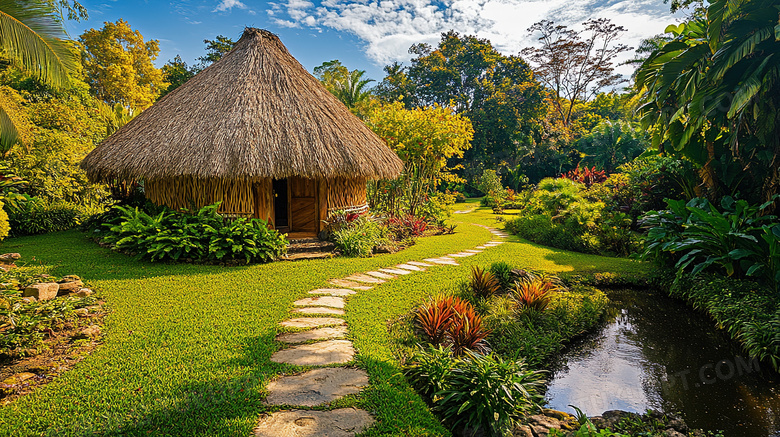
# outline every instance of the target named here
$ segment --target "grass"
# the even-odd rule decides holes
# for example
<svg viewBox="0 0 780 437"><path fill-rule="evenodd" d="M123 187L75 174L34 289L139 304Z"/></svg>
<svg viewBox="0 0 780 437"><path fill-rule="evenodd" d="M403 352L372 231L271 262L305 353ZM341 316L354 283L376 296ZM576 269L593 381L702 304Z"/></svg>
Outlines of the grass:
<svg viewBox="0 0 780 437"><path fill-rule="evenodd" d="M0 436L150 435L161 436L209 435L214 436L250 435L259 415L273 409L262 404L266 383L280 374L300 371L299 367L272 363L268 358L281 346L274 341L278 322L288 318L294 300L307 296L307 290L325 285L327 279L466 249L493 239L487 230L467 223L496 224L492 211L480 209L469 214L454 215L452 221L459 223L456 234L425 238L403 252L363 259L343 258L235 267L141 263L93 244L77 231L6 240L1 249L6 252L20 252L26 261L48 267L54 275L78 274L106 300L112 312L106 319L104 344L82 362L46 386L0 409ZM361 406L375 415L378 423L364 435L436 436L449 434L400 376L386 322L406 313L428 295L466 278L472 265L486 266L495 261L560 273L632 272L642 267L634 261L579 254L535 245L510 237L513 244L504 244L473 257L462 259L461 265L433 267L428 272L407 275L350 298L346 313L351 339L360 353L355 364L368 370L371 386L360 395L340 400L338 406Z"/></svg>

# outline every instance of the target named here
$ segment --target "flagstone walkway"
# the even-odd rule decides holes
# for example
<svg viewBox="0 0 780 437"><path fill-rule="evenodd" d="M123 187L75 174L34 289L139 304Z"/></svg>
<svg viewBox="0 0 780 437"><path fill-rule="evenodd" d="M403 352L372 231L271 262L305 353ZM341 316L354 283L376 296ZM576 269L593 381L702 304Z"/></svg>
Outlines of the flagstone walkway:
<svg viewBox="0 0 780 437"><path fill-rule="evenodd" d="M283 376L270 383L267 388L269 393L264 402L268 405L282 406L286 409L262 416L254 432L256 437L351 437L374 424L374 418L366 411L355 408L342 408L327 410L311 410L306 408L327 406L332 402L350 394L356 394L369 384L368 376L364 370L350 366L357 352L350 341L345 338L348 332L345 320L334 316L344 315L347 299L361 291L365 291L402 276L421 272L441 266L458 265L457 259L473 256L504 243L501 239L509 236L503 232L487 226L477 225L489 230L497 239L472 249L436 258L427 258L422 261L411 261L393 266L351 275L344 278L330 280L329 285L337 288L319 288L307 292L313 296L294 301L296 317L279 323L281 327L299 329L299 331L280 333L275 339L288 346L274 353L270 359L275 362L314 368L295 375Z"/></svg>

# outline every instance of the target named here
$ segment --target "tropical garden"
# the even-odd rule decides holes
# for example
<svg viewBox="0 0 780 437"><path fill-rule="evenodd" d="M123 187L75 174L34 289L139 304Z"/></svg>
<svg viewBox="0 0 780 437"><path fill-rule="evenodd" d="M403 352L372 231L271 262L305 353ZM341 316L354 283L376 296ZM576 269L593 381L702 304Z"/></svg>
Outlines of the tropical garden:
<svg viewBox="0 0 780 437"><path fill-rule="evenodd" d="M178 56L158 68L159 44L120 19L72 38L63 31L65 21L86 19L89 11L76 0L44 0L28 2L0 1L0 153L0 291L0 435L250 435L261 417L283 410L266 402L271 381L311 370L311 366L277 362L272 356L287 347L277 340L278 325L309 291L335 279L373 272L383 285L350 289L342 316L357 354L346 363L368 374L366 388L311 411L350 407L368 411L375 421L358 435L449 436L580 436L775 435L780 354L780 57L780 17L776 0L672 2L672 10L687 9L688 17L637 48L632 77L617 74L616 58L634 49L620 43L627 30L606 19L591 19L574 29L545 19L527 30L537 43L504 55L487 39L450 30L435 44L412 44L410 63L385 65L383 78L372 79L337 60L326 60L310 74L399 157L403 167L397 178L367 181L367 211L331 210L318 237L334 247L329 257L287 262L295 241L266 220L220 214L220 202L175 209L147 200L145 181L94 183L80 164L91 151L142 113L230 53L238 41L223 35L204 40L204 54L191 67ZM643 389L659 400L594 409L582 403L605 389L587 385L587 357L597 355L614 333L631 344L645 375L658 376L658 388ZM587 394L555 397L568 370L582 372L565 390ZM695 404L728 396L731 403L706 404L701 412ZM683 330L700 336L685 343Z"/></svg>

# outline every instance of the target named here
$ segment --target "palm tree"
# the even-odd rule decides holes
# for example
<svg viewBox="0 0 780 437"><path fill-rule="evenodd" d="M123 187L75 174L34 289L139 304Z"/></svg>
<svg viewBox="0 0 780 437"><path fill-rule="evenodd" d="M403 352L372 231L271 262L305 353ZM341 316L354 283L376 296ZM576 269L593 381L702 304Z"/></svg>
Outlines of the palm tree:
<svg viewBox="0 0 780 437"><path fill-rule="evenodd" d="M595 166L609 173L613 173L619 165L630 161L640 155L646 149L647 143L645 136L633 128L630 123L619 121L604 121L598 125L587 135L581 138L578 143L581 152L585 154L582 160L584 164Z"/></svg>
<svg viewBox="0 0 780 437"><path fill-rule="evenodd" d="M57 88L66 87L69 81L69 74L76 70L76 58L66 42L67 36L61 24L57 19L56 13L48 3L35 1L25 2L10 0L0 0L0 42L1 56L28 73L45 85ZM0 106L0 151L6 152L19 141L19 133L4 107Z"/></svg>
<svg viewBox="0 0 780 437"><path fill-rule="evenodd" d="M348 108L353 109L361 102L369 98L371 91L366 89L367 85L375 80L362 77L366 74L364 70L353 70L335 84L335 88L334 93L338 99L342 101Z"/></svg>

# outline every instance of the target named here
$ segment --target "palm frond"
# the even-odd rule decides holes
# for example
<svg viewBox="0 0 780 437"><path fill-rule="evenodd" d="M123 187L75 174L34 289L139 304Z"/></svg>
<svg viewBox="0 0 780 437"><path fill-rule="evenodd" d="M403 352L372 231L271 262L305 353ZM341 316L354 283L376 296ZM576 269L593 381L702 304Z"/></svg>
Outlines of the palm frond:
<svg viewBox="0 0 780 437"><path fill-rule="evenodd" d="M20 136L17 128L1 104L0 106L0 153L4 154L20 141Z"/></svg>
<svg viewBox="0 0 780 437"><path fill-rule="evenodd" d="M69 80L68 75L76 70L76 59L65 41L66 36L62 27L56 20L51 9L44 4L33 2L19 2L11 0L0 0L0 46L7 57L45 84L56 87L66 86Z"/></svg>

